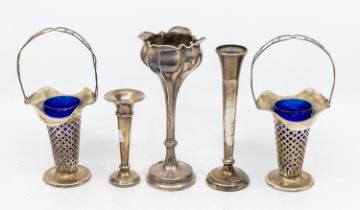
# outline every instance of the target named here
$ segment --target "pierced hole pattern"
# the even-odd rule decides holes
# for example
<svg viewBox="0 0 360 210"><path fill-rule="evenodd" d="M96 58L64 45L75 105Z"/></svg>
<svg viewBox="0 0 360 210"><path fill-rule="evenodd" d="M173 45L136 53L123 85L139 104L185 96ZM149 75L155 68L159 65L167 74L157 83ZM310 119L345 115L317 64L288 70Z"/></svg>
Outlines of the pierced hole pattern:
<svg viewBox="0 0 360 210"><path fill-rule="evenodd" d="M57 171L61 173L71 173L77 171L79 151L80 129L80 125L81 121L79 118L71 122L67 122L57 126L48 126L48 131L51 142L52 150L55 163Z"/></svg>
<svg viewBox="0 0 360 210"><path fill-rule="evenodd" d="M280 172L280 174L286 177L296 177L300 175L302 170L303 163L308 134L309 134L309 129L299 130L294 130L290 129L280 122L275 124L276 138L277 143L278 161Z"/></svg>

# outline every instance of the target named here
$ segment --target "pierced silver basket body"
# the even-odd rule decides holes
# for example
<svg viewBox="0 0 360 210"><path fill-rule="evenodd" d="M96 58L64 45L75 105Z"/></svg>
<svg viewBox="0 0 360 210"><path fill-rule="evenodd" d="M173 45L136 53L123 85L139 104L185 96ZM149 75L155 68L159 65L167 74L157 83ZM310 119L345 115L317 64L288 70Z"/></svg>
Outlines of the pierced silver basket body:
<svg viewBox="0 0 360 210"><path fill-rule="evenodd" d="M50 139L56 170L61 173L72 173L76 172L78 168L79 157L80 129L80 125L81 121L80 116L60 125L50 126L49 124L47 127Z"/></svg>
<svg viewBox="0 0 360 210"><path fill-rule="evenodd" d="M302 168L304 159L307 140L309 133L310 128L306 128L301 130L296 130L290 129L280 121L276 121L275 124L276 141L277 145L278 162L280 174L285 177L296 177L300 175L302 171Z"/></svg>

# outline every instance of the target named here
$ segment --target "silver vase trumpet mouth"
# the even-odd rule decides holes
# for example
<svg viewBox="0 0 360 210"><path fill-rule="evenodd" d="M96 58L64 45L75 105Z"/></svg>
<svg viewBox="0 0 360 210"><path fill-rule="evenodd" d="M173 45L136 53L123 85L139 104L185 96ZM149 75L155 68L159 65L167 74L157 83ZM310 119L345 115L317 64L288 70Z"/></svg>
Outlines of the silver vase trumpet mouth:
<svg viewBox="0 0 360 210"><path fill-rule="evenodd" d="M106 100L116 105L121 104L134 104L141 101L145 98L145 94L142 92L138 90L132 89L115 89L117 90L113 90L106 93L104 97L105 99Z"/></svg>
<svg viewBox="0 0 360 210"><path fill-rule="evenodd" d="M247 50L245 47L238 45L231 45L222 45L216 48L216 51L219 57L221 65L222 75L223 97L223 115L224 137L224 153L223 166L214 169L207 175L207 183L211 188L222 191L235 191L240 190L248 186L249 182L249 176L242 170L233 166L235 161L233 157L234 142L235 140L236 110L239 78L241 65Z"/></svg>
<svg viewBox="0 0 360 210"><path fill-rule="evenodd" d="M228 56L245 56L247 52L247 48L243 46L234 44L228 44L224 45L221 45L217 47L215 51L219 54L217 55Z"/></svg>
<svg viewBox="0 0 360 210"><path fill-rule="evenodd" d="M175 149L177 142L175 138L175 119L176 101L179 90L186 76L199 66L202 60L202 53L200 44L205 38L197 39L188 28L177 26L172 28L167 32L161 32L157 34L146 32L141 33L139 37L143 42L143 46L141 50L141 59L153 72L157 74L161 81L165 93L166 109L166 138L165 142L166 150L166 155L165 160L152 165L147 176L147 180L150 185L161 190L172 191L180 190L190 187L195 181L195 175L190 165L186 163L176 160Z"/></svg>

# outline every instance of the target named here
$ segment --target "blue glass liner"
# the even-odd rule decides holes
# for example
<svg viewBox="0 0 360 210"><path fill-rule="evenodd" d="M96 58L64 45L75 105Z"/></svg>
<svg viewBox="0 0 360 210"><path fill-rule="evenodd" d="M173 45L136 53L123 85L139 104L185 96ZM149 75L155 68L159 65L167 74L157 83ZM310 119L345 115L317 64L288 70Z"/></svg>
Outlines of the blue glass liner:
<svg viewBox="0 0 360 210"><path fill-rule="evenodd" d="M80 104L80 99L74 96L56 96L54 97L48 98L48 99L44 101L43 106L45 112L48 116L58 118L63 118L68 116L72 114L72 113Z"/></svg>
<svg viewBox="0 0 360 210"><path fill-rule="evenodd" d="M308 101L300 99L296 99L292 98L293 99L283 99L276 102L273 108L273 111L283 118L289 121L297 122L302 121L309 119L312 115L312 106Z"/></svg>

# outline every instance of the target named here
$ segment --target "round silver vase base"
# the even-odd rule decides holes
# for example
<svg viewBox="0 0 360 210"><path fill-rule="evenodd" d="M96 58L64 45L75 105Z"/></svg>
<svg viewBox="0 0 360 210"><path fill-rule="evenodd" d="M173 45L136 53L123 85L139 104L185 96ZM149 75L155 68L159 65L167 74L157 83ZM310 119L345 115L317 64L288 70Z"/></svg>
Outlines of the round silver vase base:
<svg viewBox="0 0 360 210"><path fill-rule="evenodd" d="M43 179L46 184L57 187L73 187L81 185L87 182L91 177L91 173L89 169L83 166L79 165L77 170L73 173L61 173L57 172L55 167L53 167L47 170L44 174Z"/></svg>
<svg viewBox="0 0 360 210"><path fill-rule="evenodd" d="M166 191L176 191L185 189L193 185L196 179L196 177L193 171L191 166L186 163L179 161L177 163L177 167L165 167L164 162L162 161L152 165L147 175L147 181L149 185L155 188Z"/></svg>
<svg viewBox="0 0 360 210"><path fill-rule="evenodd" d="M230 168L220 167L213 169L208 175L206 181L209 187L210 187L216 190L228 192L237 191L246 188L249 184L249 178L247 174L242 170L231 166Z"/></svg>
<svg viewBox="0 0 360 210"><path fill-rule="evenodd" d="M123 188L130 187L137 185L140 181L140 177L139 174L134 171L130 170L131 171L126 171L116 170L118 171L113 172L109 179L110 183L114 186Z"/></svg>
<svg viewBox="0 0 360 210"><path fill-rule="evenodd" d="M297 177L289 178L285 177L281 175L279 169L277 169L272 171L266 176L266 180L267 184L273 188L283 191L293 192L302 191L306 190L310 188L314 185L314 180L312 176L308 173L304 171Z"/></svg>

